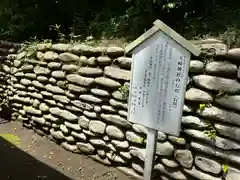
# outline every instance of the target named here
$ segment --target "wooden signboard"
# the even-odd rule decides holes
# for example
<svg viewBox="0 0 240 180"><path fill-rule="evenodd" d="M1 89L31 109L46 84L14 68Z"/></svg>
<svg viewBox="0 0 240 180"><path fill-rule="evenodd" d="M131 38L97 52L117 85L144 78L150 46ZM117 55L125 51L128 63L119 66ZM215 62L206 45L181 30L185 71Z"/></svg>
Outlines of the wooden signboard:
<svg viewBox="0 0 240 180"><path fill-rule="evenodd" d="M176 136L179 136L180 130L185 91L187 82L189 65L191 54L198 55L200 54L200 50L195 47L185 39L159 20L156 20L153 27L125 48L127 52L132 51L133 56L132 69L132 73L130 89L128 115L128 120L134 123L141 124L148 128L147 147L147 155L145 165L144 180L150 180L152 168L154 163L153 159L155 152L155 148L157 131L159 131Z"/></svg>

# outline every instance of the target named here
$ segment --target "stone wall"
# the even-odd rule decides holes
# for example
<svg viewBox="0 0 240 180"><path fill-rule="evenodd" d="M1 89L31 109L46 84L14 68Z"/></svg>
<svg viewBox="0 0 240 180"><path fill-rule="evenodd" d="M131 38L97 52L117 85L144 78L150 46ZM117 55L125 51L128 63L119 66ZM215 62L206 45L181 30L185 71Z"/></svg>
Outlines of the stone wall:
<svg viewBox="0 0 240 180"><path fill-rule="evenodd" d="M131 58L126 56L123 49L119 47L90 47L85 45L53 44L39 44L35 53L20 52L11 64L4 64L4 73L8 73L11 77L9 84L10 91L8 93L14 112L12 118L21 121L25 127L34 129L38 134L47 136L67 150L76 153L84 153L99 162L110 166L114 166L121 170L138 178L142 178L145 155L146 135L146 128L136 124L132 124L127 121L127 108L126 91L130 78ZM240 180L240 94L239 72L240 56L240 49L228 50L226 46L216 39L209 39L199 42L203 52L200 57L193 57L190 63L189 79L185 99L185 105L183 110L182 127L180 137L169 136L158 131L156 155L156 164L154 174L156 178L165 180L169 179L184 180L194 179L207 180L219 180L223 178L227 180Z"/></svg>
<svg viewBox="0 0 240 180"><path fill-rule="evenodd" d="M11 95L12 92L10 92L12 87L10 84L11 78L10 68L12 61L15 57L18 51L21 47L21 44L13 43L5 41L0 41L0 60L1 64L0 69L0 120L1 118L0 122L4 122L1 120L10 120L11 118L11 108L8 107L9 103L8 100L9 94L11 97L12 93Z"/></svg>

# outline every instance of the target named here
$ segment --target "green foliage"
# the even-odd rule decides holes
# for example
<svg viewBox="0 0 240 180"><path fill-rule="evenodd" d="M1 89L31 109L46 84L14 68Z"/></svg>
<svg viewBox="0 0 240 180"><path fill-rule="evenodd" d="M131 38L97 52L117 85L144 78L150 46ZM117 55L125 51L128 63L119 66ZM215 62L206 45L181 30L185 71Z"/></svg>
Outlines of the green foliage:
<svg viewBox="0 0 240 180"><path fill-rule="evenodd" d="M229 168L228 164L224 164L222 165L223 173L226 174L227 174L229 169Z"/></svg>
<svg viewBox="0 0 240 180"><path fill-rule="evenodd" d="M209 122L206 122L205 126L204 133L206 136L213 140L216 138L217 134L217 133L214 127L211 123L212 122L207 121Z"/></svg>
<svg viewBox="0 0 240 180"><path fill-rule="evenodd" d="M123 86L119 88L120 93L122 94L122 98L125 100L128 100L129 94L129 86L130 85L127 84L123 85Z"/></svg>
<svg viewBox="0 0 240 180"><path fill-rule="evenodd" d="M16 41L22 41L31 37L37 37L37 39L51 39L54 41L59 41L64 42L71 39L83 40L85 37L92 36L96 39L100 39L103 37L107 39L111 39L125 37L129 40L134 39L152 26L152 22L158 18L188 38L198 37L200 38L205 34L209 34L209 36L220 36L227 42L234 46L239 46L239 30L240 24L239 20L240 14L240 2L236 1L230 2L221 0L217 1L213 0L122 0L115 1L109 0L84 0L80 1L76 0L63 1L43 0L39 1L33 0L1 0L0 7L0 39L4 39Z"/></svg>

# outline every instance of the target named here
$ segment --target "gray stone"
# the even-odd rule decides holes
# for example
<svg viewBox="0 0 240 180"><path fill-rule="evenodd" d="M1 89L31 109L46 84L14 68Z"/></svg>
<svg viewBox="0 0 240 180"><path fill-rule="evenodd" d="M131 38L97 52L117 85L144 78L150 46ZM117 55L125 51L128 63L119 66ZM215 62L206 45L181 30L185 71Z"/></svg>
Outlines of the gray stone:
<svg viewBox="0 0 240 180"><path fill-rule="evenodd" d="M239 140L240 134L240 129L239 127L229 126L224 125L220 124L216 124L216 123L214 124L215 128L220 135L224 136L237 141L240 142L240 138Z"/></svg>
<svg viewBox="0 0 240 180"><path fill-rule="evenodd" d="M129 149L130 152L132 156L137 157L141 160L144 161L145 161L146 155L146 149L142 148L138 148L138 147L131 146Z"/></svg>
<svg viewBox="0 0 240 180"><path fill-rule="evenodd" d="M31 119L36 122L42 125L44 125L46 121L43 117L38 117L32 116L32 118Z"/></svg>
<svg viewBox="0 0 240 180"><path fill-rule="evenodd" d="M43 89L46 87L41 83L38 81L33 80L32 83L32 85L38 88Z"/></svg>
<svg viewBox="0 0 240 180"><path fill-rule="evenodd" d="M175 180L188 180L188 179L180 170L176 169L171 169L166 167L159 163L160 164L156 164L154 167L154 169L159 171L164 174L165 174Z"/></svg>
<svg viewBox="0 0 240 180"><path fill-rule="evenodd" d="M18 72L14 75L17 77L24 77L26 75L22 72Z"/></svg>
<svg viewBox="0 0 240 180"><path fill-rule="evenodd" d="M21 84L14 84L14 86L13 87L17 89L23 89L23 90L27 88L23 85Z"/></svg>
<svg viewBox="0 0 240 180"><path fill-rule="evenodd" d="M237 124L235 125L240 125L240 120L239 122L240 116L240 115L236 113L221 109L214 106L210 107L205 107L204 110L198 110L197 113L201 116L207 119L210 119L214 121L218 121L226 123Z"/></svg>
<svg viewBox="0 0 240 180"><path fill-rule="evenodd" d="M84 129L82 130L85 135L86 133L86 135L91 137L95 137L99 136L99 134L93 133L93 132L89 130Z"/></svg>
<svg viewBox="0 0 240 180"><path fill-rule="evenodd" d="M88 119L84 116L80 116L78 119L78 124L83 128L88 129L89 125L89 119Z"/></svg>
<svg viewBox="0 0 240 180"><path fill-rule="evenodd" d="M74 83L78 85L86 86L90 86L94 83L94 79L92 78L83 77L75 74L69 74L71 75L67 75L67 77L66 77L69 82Z"/></svg>
<svg viewBox="0 0 240 180"><path fill-rule="evenodd" d="M84 111L74 106L68 105L65 106L66 109L71 111L74 112L81 112L81 113Z"/></svg>
<svg viewBox="0 0 240 180"><path fill-rule="evenodd" d="M177 161L184 167L189 169L190 168L192 167L193 163L193 156L191 151L187 150L177 150L174 152L174 156Z"/></svg>
<svg viewBox="0 0 240 180"><path fill-rule="evenodd" d="M88 62L88 58L85 56L80 56L79 61L81 64L85 65L89 65ZM95 56L94 58L96 59ZM94 62L94 64L95 64L95 63Z"/></svg>
<svg viewBox="0 0 240 180"><path fill-rule="evenodd" d="M100 134L104 134L104 132L105 134L106 124L100 121L95 120L91 120L89 123L89 130L93 131L92 132Z"/></svg>
<svg viewBox="0 0 240 180"><path fill-rule="evenodd" d="M199 89L194 88L190 88L189 91L188 89L185 95L185 99L189 101L192 101L202 103L210 103L214 100L213 99L212 95L206 92Z"/></svg>
<svg viewBox="0 0 240 180"><path fill-rule="evenodd" d="M215 62L211 62L206 65L206 72L209 74L223 76L236 76L237 72L237 66L228 62L214 61Z"/></svg>
<svg viewBox="0 0 240 180"><path fill-rule="evenodd" d="M56 122L60 119L56 117L55 117L50 114L46 114L42 116L47 120L49 120L53 122Z"/></svg>
<svg viewBox="0 0 240 180"><path fill-rule="evenodd" d="M119 110L118 113L119 115L127 118L128 114L128 112L123 110Z"/></svg>
<svg viewBox="0 0 240 180"><path fill-rule="evenodd" d="M107 158L103 159L101 158L97 155L91 155L90 157L94 160L101 163L105 165L109 165L107 166L111 165L111 163Z"/></svg>
<svg viewBox="0 0 240 180"><path fill-rule="evenodd" d="M99 157L103 158L107 157L106 156L105 150L101 149L99 149L98 148L97 153L99 156Z"/></svg>
<svg viewBox="0 0 240 180"><path fill-rule="evenodd" d="M107 56L100 56L96 59L97 61L100 65L107 65L111 64L112 60Z"/></svg>
<svg viewBox="0 0 240 180"><path fill-rule="evenodd" d="M202 73L204 70L204 63L200 61L196 60L191 60L190 63L189 68L189 72L194 73Z"/></svg>
<svg viewBox="0 0 240 180"><path fill-rule="evenodd" d="M122 56L124 57L118 57L118 58L114 60L114 64L115 63L119 65L119 67L126 69L131 69L132 59L133 58L126 57Z"/></svg>
<svg viewBox="0 0 240 180"><path fill-rule="evenodd" d="M233 141L216 136L213 140L212 138L207 136L203 131L194 130L190 129L187 129L183 131L188 135L194 138L199 139L208 143L221 149L226 150L239 150L240 148L240 144L237 143Z"/></svg>
<svg viewBox="0 0 240 180"><path fill-rule="evenodd" d="M102 103L102 99L99 98L92 95L84 94L83 94L79 96L79 99L86 101L88 101L94 103Z"/></svg>
<svg viewBox="0 0 240 180"><path fill-rule="evenodd" d="M83 102L82 102L78 100L74 100L70 102L72 103L72 104L81 109L88 110L89 111L93 109L93 105L92 107L90 104Z"/></svg>
<svg viewBox="0 0 240 180"><path fill-rule="evenodd" d="M20 71L26 72L31 71L34 69L34 66L30 64L24 64L26 65L22 64L24 65L20 68Z"/></svg>
<svg viewBox="0 0 240 180"><path fill-rule="evenodd" d="M99 89L94 89L96 88L92 89L91 88L91 93L93 93L95 95L107 97L110 96L109 92L105 90Z"/></svg>
<svg viewBox="0 0 240 180"><path fill-rule="evenodd" d="M44 112L50 111L49 110L49 105L48 107L46 103L41 103L39 107L40 110Z"/></svg>
<svg viewBox="0 0 240 180"><path fill-rule="evenodd" d="M70 133L69 129L63 124L61 124L60 127L59 127L62 132L66 134Z"/></svg>
<svg viewBox="0 0 240 180"><path fill-rule="evenodd" d="M78 72L82 75L85 76L89 76L93 77L100 76L103 74L103 70L99 68L85 67L81 67Z"/></svg>
<svg viewBox="0 0 240 180"><path fill-rule="evenodd" d="M59 55L59 59L65 62L69 62L78 61L79 60L79 56L69 53L65 52L67 53L63 53Z"/></svg>
<svg viewBox="0 0 240 180"><path fill-rule="evenodd" d="M55 51L63 51L61 52L67 51L71 48L71 44L67 44L59 43L58 44L54 44L52 45L52 49Z"/></svg>
<svg viewBox="0 0 240 180"><path fill-rule="evenodd" d="M65 136L65 140L70 143L76 142L75 141L75 140L73 136L69 135L70 136Z"/></svg>
<svg viewBox="0 0 240 180"><path fill-rule="evenodd" d="M66 71L71 72L77 71L79 68L79 66L72 64L65 64L62 66L62 70Z"/></svg>
<svg viewBox="0 0 240 180"><path fill-rule="evenodd" d="M51 62L49 63L48 64L48 68L55 69L60 69L62 65L60 62Z"/></svg>
<svg viewBox="0 0 240 180"><path fill-rule="evenodd" d="M13 64L15 67L20 67L21 65L21 61L17 60L15 60L14 59Z"/></svg>
<svg viewBox="0 0 240 180"><path fill-rule="evenodd" d="M35 74L40 75L47 75L51 73L51 71L47 68L46 68L39 66L35 66L33 71L34 71Z"/></svg>
<svg viewBox="0 0 240 180"><path fill-rule="evenodd" d="M72 129L76 131L80 131L81 129L79 125L80 124L75 124L65 121L64 124L66 127Z"/></svg>
<svg viewBox="0 0 240 180"><path fill-rule="evenodd" d="M108 66L104 68L104 74L112 78L122 80L129 81L131 77L131 71L125 70L122 69L109 66Z"/></svg>
<svg viewBox="0 0 240 180"><path fill-rule="evenodd" d="M191 142L191 148L192 148L196 151L207 154L208 155L217 157L219 159L224 159L228 161L228 162L232 162L232 163L240 165L240 157L238 152L231 151L227 151L221 150L211 146L209 146L206 144L201 144L193 142Z"/></svg>
<svg viewBox="0 0 240 180"><path fill-rule="evenodd" d="M74 98L73 99L77 97L69 91L65 91L65 95L70 98Z"/></svg>
<svg viewBox="0 0 240 180"><path fill-rule="evenodd" d="M169 135L168 137L169 141L173 143L174 144L182 146L180 145L186 145L186 139L182 137L178 137L172 136Z"/></svg>
<svg viewBox="0 0 240 180"><path fill-rule="evenodd" d="M106 132L110 137L111 137L121 140L123 140L125 136L123 131L115 126L109 125L108 127L107 125Z"/></svg>
<svg viewBox="0 0 240 180"><path fill-rule="evenodd" d="M100 146L105 147L106 145L105 141L104 141L101 139L92 138L88 140L91 141L89 142L95 146Z"/></svg>
<svg viewBox="0 0 240 180"><path fill-rule="evenodd" d="M34 98L40 99L44 99L43 98L42 94L41 94L34 92L28 92L28 95Z"/></svg>
<svg viewBox="0 0 240 180"><path fill-rule="evenodd" d="M117 167L117 169L128 175L138 179L142 179L142 176L141 176L135 172L132 168L124 167L119 167L121 166Z"/></svg>
<svg viewBox="0 0 240 180"><path fill-rule="evenodd" d="M202 170L206 172L212 174L210 173L216 174L216 175L220 173L222 169L221 166L221 164L206 157L200 156L195 156L195 165Z"/></svg>
<svg viewBox="0 0 240 180"><path fill-rule="evenodd" d="M78 86L73 84L68 84L67 87L69 91L80 93L85 93L89 90L87 88Z"/></svg>
<svg viewBox="0 0 240 180"><path fill-rule="evenodd" d="M43 60L44 56L44 53L39 51L36 53L36 55L37 59L42 60ZM47 57L47 56L46 55L46 57Z"/></svg>
<svg viewBox="0 0 240 180"><path fill-rule="evenodd" d="M47 91L41 91L41 94L48 97L52 97L53 95L53 94Z"/></svg>
<svg viewBox="0 0 240 180"><path fill-rule="evenodd" d="M235 80L223 78L213 76L203 75L197 75L199 76L194 76L193 79L196 85L203 88L214 91L227 92L232 93L236 92L240 90L240 83L239 83Z"/></svg>
<svg viewBox="0 0 240 180"><path fill-rule="evenodd" d="M56 86L52 86L51 84L47 84L45 87L47 91L54 92L52 93L64 94L65 93L64 90Z"/></svg>
<svg viewBox="0 0 240 180"><path fill-rule="evenodd" d="M167 139L167 135L165 133L158 131L157 138L158 141L165 141Z"/></svg>
<svg viewBox="0 0 240 180"><path fill-rule="evenodd" d="M225 180L238 180L240 177L240 171L234 168L230 167L229 166L228 171L226 175Z"/></svg>
<svg viewBox="0 0 240 180"><path fill-rule="evenodd" d="M127 98L123 96L123 94L119 91L114 91L112 94L112 95L115 99L122 100L127 100Z"/></svg>
<svg viewBox="0 0 240 180"><path fill-rule="evenodd" d="M144 172L143 166L135 163L133 161L132 166L132 168L137 172L141 174L145 173Z"/></svg>
<svg viewBox="0 0 240 180"><path fill-rule="evenodd" d="M173 145L168 142L164 142L164 143L157 142L156 147L156 154L160 156L171 156L173 153L174 149Z"/></svg>
<svg viewBox="0 0 240 180"><path fill-rule="evenodd" d="M36 79L37 75L36 77L36 74L32 73L27 73L26 72L25 77L31 79Z"/></svg>
<svg viewBox="0 0 240 180"><path fill-rule="evenodd" d="M57 71L53 71L51 74L51 76L57 79L64 79L66 75L65 76L65 72L59 70Z"/></svg>
<svg viewBox="0 0 240 180"><path fill-rule="evenodd" d="M101 77L97 78L95 78L95 83L96 83L103 86L110 88L114 88L116 89L122 86L121 85L119 82L118 82L109 78Z"/></svg>
<svg viewBox="0 0 240 180"><path fill-rule="evenodd" d="M70 104L70 99L63 95L53 95L53 99L54 99L62 103L68 104L69 102Z"/></svg>
<svg viewBox="0 0 240 180"><path fill-rule="evenodd" d="M60 80L62 81L58 81L56 85L61 88L66 89L68 84L69 83L65 80L66 81Z"/></svg>
<svg viewBox="0 0 240 180"><path fill-rule="evenodd" d="M217 97L215 101L216 101L216 103L224 107L238 111L240 111L240 103L239 105L240 100L240 96L238 95L234 95L232 96L227 96L221 97Z"/></svg>
<svg viewBox="0 0 240 180"><path fill-rule="evenodd" d="M221 178L219 178L209 175L197 170L194 166L191 170L189 169L183 169L185 173L197 179L201 180L205 179L203 180L221 180Z"/></svg>
<svg viewBox="0 0 240 180"><path fill-rule="evenodd" d="M23 110L27 113L35 115L40 115L43 113L41 111L36 109L31 106L23 106Z"/></svg>
<svg viewBox="0 0 240 180"><path fill-rule="evenodd" d="M112 56L119 56L123 55L125 51L124 50L122 47L112 46L111 46L107 48L107 54L111 55Z"/></svg>
<svg viewBox="0 0 240 180"><path fill-rule="evenodd" d="M72 131L71 134L73 136L84 141L88 140L87 139L87 136L83 133L79 133Z"/></svg>
<svg viewBox="0 0 240 180"><path fill-rule="evenodd" d="M201 55L204 56L210 57L217 56L226 56L227 52L227 45L222 43L208 43L204 44L201 44L200 49L201 47Z"/></svg>
<svg viewBox="0 0 240 180"><path fill-rule="evenodd" d="M54 84L58 82L57 81L55 78L51 77L49 80L49 82Z"/></svg>
<svg viewBox="0 0 240 180"><path fill-rule="evenodd" d="M124 164L128 163L126 161L116 154L111 152L107 152L109 153L106 153L106 155L108 158L109 159L115 162Z"/></svg>
<svg viewBox="0 0 240 180"><path fill-rule="evenodd" d="M229 59L238 60L239 60L240 56L240 48L232 48L234 49L230 49L227 54L227 56Z"/></svg>
<svg viewBox="0 0 240 180"><path fill-rule="evenodd" d="M178 168L179 166L179 164L174 160L169 159L165 158L162 158L161 161L163 164L170 168Z"/></svg>
<svg viewBox="0 0 240 180"><path fill-rule="evenodd" d="M185 127L189 127L197 129L204 129L206 127L206 123L202 120L195 116L185 116L183 117L182 118L182 123Z"/></svg>
<svg viewBox="0 0 240 180"><path fill-rule="evenodd" d="M135 132L146 135L148 131L147 132L147 128L142 125L138 124L133 124L132 127Z"/></svg>
<svg viewBox="0 0 240 180"><path fill-rule="evenodd" d="M45 102L53 106L57 105L56 101L55 100L45 99L44 100Z"/></svg>
<svg viewBox="0 0 240 180"><path fill-rule="evenodd" d="M143 144L144 142L144 138L137 134L131 131L127 131L126 134L126 139L131 142L134 143L139 144Z"/></svg>
<svg viewBox="0 0 240 180"><path fill-rule="evenodd" d="M51 43L40 43L42 44L37 44L37 50L41 51L45 51L49 49L51 49L52 45Z"/></svg>
<svg viewBox="0 0 240 180"><path fill-rule="evenodd" d="M129 145L128 141L124 140L126 141L112 140L111 139L111 143L117 148L122 149L128 149Z"/></svg>
<svg viewBox="0 0 240 180"><path fill-rule="evenodd" d="M100 106L94 106L94 111L98 113L102 111L100 110L102 110Z"/></svg>
<svg viewBox="0 0 240 180"><path fill-rule="evenodd" d="M97 116L96 112L90 112L85 110L84 112L83 110L83 115L84 115L89 118L93 118L91 119L97 118L98 114Z"/></svg>
<svg viewBox="0 0 240 180"><path fill-rule="evenodd" d="M89 154L93 154L95 150L95 148L89 143L85 143L77 142L76 144L78 148L79 148L81 152Z"/></svg>
<svg viewBox="0 0 240 180"><path fill-rule="evenodd" d="M126 103L124 103L120 101L116 101L115 99L110 99L109 101L110 105L111 105L117 108L122 108L127 110L128 108L128 104Z"/></svg>
<svg viewBox="0 0 240 180"><path fill-rule="evenodd" d="M129 122L125 119L119 116L120 115L107 114L103 114L103 113L100 115L102 119L108 122L118 125L122 127L128 128L132 128L130 127L132 126L130 122Z"/></svg>
<svg viewBox="0 0 240 180"><path fill-rule="evenodd" d="M60 131L55 131L54 129L50 129L50 132L53 137L60 140L64 139L64 136L62 132Z"/></svg>
<svg viewBox="0 0 240 180"><path fill-rule="evenodd" d="M76 145L72 145L67 143L68 142L62 142L61 145L63 148L71 152L79 152Z"/></svg>
<svg viewBox="0 0 240 180"><path fill-rule="evenodd" d="M49 109L50 113L54 115L59 116L69 121L75 121L77 118L77 116L66 110L58 109L60 108L54 107L56 108L51 108Z"/></svg>
<svg viewBox="0 0 240 180"><path fill-rule="evenodd" d="M102 105L102 110L109 112L116 112L116 111L112 106Z"/></svg>
<svg viewBox="0 0 240 180"><path fill-rule="evenodd" d="M20 82L22 85L26 86L31 85L32 82L30 80L23 78L25 79L21 79Z"/></svg>

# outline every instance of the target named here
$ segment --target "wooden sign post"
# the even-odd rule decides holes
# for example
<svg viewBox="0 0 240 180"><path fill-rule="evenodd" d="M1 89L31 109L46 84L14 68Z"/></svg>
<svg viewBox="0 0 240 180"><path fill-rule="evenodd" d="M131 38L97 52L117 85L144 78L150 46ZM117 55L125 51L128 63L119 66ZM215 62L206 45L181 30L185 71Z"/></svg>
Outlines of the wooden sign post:
<svg viewBox="0 0 240 180"><path fill-rule="evenodd" d="M146 154L144 172L144 180L151 180L152 169L154 165L157 131L159 131L176 136L179 136L180 130L185 91L187 82L189 65L191 53L197 56L201 51L177 33L159 20L156 20L153 27L125 48L127 53L128 52L132 51L133 56L131 81L129 99L128 120L131 122L143 125L148 128Z"/></svg>

